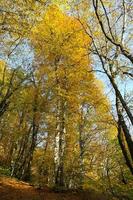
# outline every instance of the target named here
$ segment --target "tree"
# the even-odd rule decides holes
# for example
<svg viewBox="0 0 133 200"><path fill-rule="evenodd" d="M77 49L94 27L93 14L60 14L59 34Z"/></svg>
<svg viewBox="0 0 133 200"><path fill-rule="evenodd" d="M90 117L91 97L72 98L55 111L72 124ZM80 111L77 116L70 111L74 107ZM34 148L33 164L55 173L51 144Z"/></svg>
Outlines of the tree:
<svg viewBox="0 0 133 200"><path fill-rule="evenodd" d="M19 89L20 89L25 80L28 78L29 74L27 74L20 68L13 69L8 67L4 61L0 61L0 67L1 73L0 82L1 80L0 87L0 91L1 95L0 100L0 117L4 114L8 107L9 106L12 95Z"/></svg>
<svg viewBox="0 0 133 200"><path fill-rule="evenodd" d="M108 3L101 1L90 1L88 6L91 7L86 7L84 16L84 12L80 12L85 4L86 6L86 1L83 1L83 4L77 6L78 18L83 27L87 34L91 37L92 41L92 45L89 49L92 53L95 56L99 59L98 64L100 60L102 70L100 67L93 70L106 75L111 85L115 92L116 99L119 99L120 104L121 108L121 118L118 113L118 109L116 109L118 116L119 120L118 125L121 120L121 125L124 124L122 129L126 139L127 139L128 149L132 158L132 140L130 134L130 130L127 124L127 122L122 115L122 109L130 121L130 124L132 124L132 113L130 108L128 104L125 100L120 90L117 82L121 79L121 75L126 78L127 74L131 79L131 73L132 67L128 67L128 70L125 65L130 65L132 62L131 55L128 51L126 46L124 47L125 44L124 39L126 33L130 39L130 34L125 32L125 26L130 26L130 22L125 21L126 16L130 18L129 13L124 9L130 5L124 1L119 1L116 5L114 2ZM120 12L116 13L116 7L117 7ZM83 19L87 21L86 25L83 21ZM119 22L118 26L114 25ZM128 46L131 43L128 41ZM132 160L130 165L132 167ZM128 59L131 63L127 62ZM88 18L90 14L91 18ZM88 15L85 14L88 12ZM94 28L94 24L96 25ZM127 73L124 72L127 71Z"/></svg>
<svg viewBox="0 0 133 200"><path fill-rule="evenodd" d="M50 6L44 16L43 20L32 30L32 40L33 44L36 49L37 58L41 64L42 72L44 67L44 72L43 76L45 76L51 88L51 94L53 97L53 106L55 121L55 139L54 143L55 161L55 184L58 186L64 186L64 169L65 149L67 149L69 136L74 127L76 127L79 120L80 114L80 110L82 105L89 104L93 107L98 107L93 98L101 99L100 98L97 93L100 91L96 84L96 79L93 74L87 72L92 69L91 68L87 53L87 48L86 48L91 41L89 37L85 33L81 25L78 21L71 17L69 17L64 14L55 6ZM108 109L107 102L104 106ZM55 21L55 16L59 18ZM103 96L102 104L105 100ZM74 120L72 125L71 120ZM95 92L93 89L95 86ZM76 132L74 133L76 138ZM81 142L80 145L81 148Z"/></svg>

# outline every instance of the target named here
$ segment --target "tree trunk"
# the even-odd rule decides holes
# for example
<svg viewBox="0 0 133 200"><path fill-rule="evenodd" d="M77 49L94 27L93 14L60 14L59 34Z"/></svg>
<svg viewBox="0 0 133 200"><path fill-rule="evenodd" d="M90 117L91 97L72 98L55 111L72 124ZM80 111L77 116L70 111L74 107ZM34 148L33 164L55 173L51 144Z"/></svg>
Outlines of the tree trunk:
<svg viewBox="0 0 133 200"><path fill-rule="evenodd" d="M83 134L82 130L83 132L82 128L83 130L83 126L84 125L80 124L79 131L79 141L80 155L80 159L79 157L80 161L80 189L83 189L84 177L84 162L83 164L84 160L83 162L84 156L84 144L83 135L81 134Z"/></svg>
<svg viewBox="0 0 133 200"><path fill-rule="evenodd" d="M15 161L12 172L12 176L18 177L17 178L25 181L30 180L31 174L31 164L33 157L34 150L36 145L38 129L39 129L39 123L37 113L38 108L37 107L37 101L38 97L36 92L38 92L35 89L35 94L33 108L33 120L28 132L22 140L18 154L18 155Z"/></svg>
<svg viewBox="0 0 133 200"><path fill-rule="evenodd" d="M127 104L123 98L114 80L108 73L106 73L115 91L117 99L118 97L120 101L128 116L133 126L133 116Z"/></svg>
<svg viewBox="0 0 133 200"><path fill-rule="evenodd" d="M125 131L125 121L122 120L124 120L119 107L119 100L117 96L116 98L116 105L118 117L118 138L119 144L121 148L123 154L127 165L131 173L133 174L133 164L128 154L128 152L125 145L124 137L125 135L126 140L129 150L129 151L132 156L132 152L130 152L132 147L130 147L132 140L131 142L131 137L127 128L127 126ZM124 129L123 127L124 125Z"/></svg>
<svg viewBox="0 0 133 200"><path fill-rule="evenodd" d="M57 117L57 122L56 127L57 131L55 139L55 185L57 188L60 187L64 187L64 158L65 142L65 110L64 105L65 107L65 100L64 102L63 98L59 97L60 99L58 100L57 111L58 112Z"/></svg>
<svg viewBox="0 0 133 200"><path fill-rule="evenodd" d="M133 176L133 166L128 155L128 153L125 145L123 139L123 135L121 125L118 129L118 138L119 144L121 148L122 152L126 162L126 166L127 165L129 169Z"/></svg>

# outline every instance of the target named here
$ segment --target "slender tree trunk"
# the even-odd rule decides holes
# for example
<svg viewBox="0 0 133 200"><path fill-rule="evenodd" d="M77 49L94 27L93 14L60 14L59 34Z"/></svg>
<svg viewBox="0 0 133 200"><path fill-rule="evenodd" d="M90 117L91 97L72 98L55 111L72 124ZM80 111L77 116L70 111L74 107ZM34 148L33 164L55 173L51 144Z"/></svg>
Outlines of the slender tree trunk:
<svg viewBox="0 0 133 200"><path fill-rule="evenodd" d="M121 148L123 154L127 165L131 173L133 174L133 164L129 156L129 154L125 145L124 136L125 136L127 144L128 144L129 152L131 153L133 152L130 152L130 147L129 149L130 145L129 147L131 141L129 140L131 140L131 136L130 135L128 131L128 133L124 131L126 130L123 129L123 125L124 127L126 126L122 124L123 117L120 110L119 100L117 96L116 99L116 105L118 117L118 138L119 144ZM125 122L124 123L125 125Z"/></svg>
<svg viewBox="0 0 133 200"><path fill-rule="evenodd" d="M114 80L108 73L106 73L115 91L117 99L118 97L120 101L128 116L133 126L133 116L127 104L123 98Z"/></svg>
<svg viewBox="0 0 133 200"><path fill-rule="evenodd" d="M118 129L118 138L119 144L121 148L122 152L126 162L126 166L127 165L129 169L133 176L133 166L130 160L126 147L123 140L123 135L121 125Z"/></svg>
<svg viewBox="0 0 133 200"><path fill-rule="evenodd" d="M64 161L65 143L65 134L66 130L65 123L65 109L66 101L64 97L59 94L59 91L61 88L66 89L66 76L59 78L58 73L58 68L59 68L58 64L60 60L60 57L57 56L54 63L55 71L56 85L58 89L57 94L57 105L56 126L55 143L55 147L54 151L55 155L54 162L55 160L55 168L54 172L55 176L55 187L61 187L61 188L65 186L64 179Z"/></svg>
<svg viewBox="0 0 133 200"><path fill-rule="evenodd" d="M25 180L25 181L30 180L31 173L31 164L33 157L34 150L36 145L38 129L39 129L39 123L37 114L38 108L37 101L38 97L37 94L37 90L35 90L35 94L33 108L33 120L31 125L27 134L26 133L24 137L22 140L18 154L18 155L15 161L12 172L12 176L14 176L18 178L18 179Z"/></svg>
<svg viewBox="0 0 133 200"><path fill-rule="evenodd" d="M109 188L110 191L113 196L116 197L116 195L112 186L112 184L110 174L109 163L109 159L107 159L106 168L107 176Z"/></svg>
<svg viewBox="0 0 133 200"><path fill-rule="evenodd" d="M84 156L84 144L83 135L81 134L83 134L82 130L83 132L82 128L83 130L83 125L81 124L79 128L79 140L80 154L80 189L83 189L84 177L84 160L83 162Z"/></svg>
<svg viewBox="0 0 133 200"><path fill-rule="evenodd" d="M26 133L23 137L20 142L19 149L15 160L12 167L12 173L11 175L19 179L21 179L23 169L24 165L23 167L23 162L25 161L27 152L29 150L27 150L29 147L29 139L31 130L31 126L28 131L28 133Z"/></svg>
<svg viewBox="0 0 133 200"><path fill-rule="evenodd" d="M55 138L55 169L55 185L57 188L60 187L64 187L64 159L65 143L65 109L64 107L65 103L62 97L58 101L58 109L60 109L56 112L58 112L57 120L57 124L56 126L57 130L57 134Z"/></svg>
<svg viewBox="0 0 133 200"><path fill-rule="evenodd" d="M125 136L125 137L128 147L132 160L133 162L133 142L130 134L124 119L122 114L120 112L119 114L119 121L121 122L119 122L121 125L123 132Z"/></svg>

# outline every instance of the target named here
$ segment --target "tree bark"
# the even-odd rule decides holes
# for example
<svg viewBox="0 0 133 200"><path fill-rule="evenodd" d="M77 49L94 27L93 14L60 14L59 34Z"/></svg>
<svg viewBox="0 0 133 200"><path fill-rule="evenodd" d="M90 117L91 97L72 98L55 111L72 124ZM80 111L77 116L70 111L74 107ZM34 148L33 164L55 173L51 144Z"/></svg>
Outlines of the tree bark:
<svg viewBox="0 0 133 200"><path fill-rule="evenodd" d="M131 173L133 174L133 164L128 154L128 152L126 148L124 140L124 135L126 139L126 141L132 158L132 149L131 149L132 147L130 146L132 143L131 137L127 128L127 126L125 131L125 121L121 121L124 120L119 107L119 100L117 96L116 99L116 105L118 117L118 138L119 144L121 148L123 154L127 165ZM124 125L124 129L123 127Z"/></svg>
<svg viewBox="0 0 133 200"><path fill-rule="evenodd" d="M65 103L63 99L64 98L59 97L60 99L58 101L58 105L57 109L58 109L57 123L56 127L57 131L57 134L55 138L56 147L55 148L55 179L55 185L57 188L60 187L64 187L64 158L65 142L65 110L64 105L65 107Z"/></svg>

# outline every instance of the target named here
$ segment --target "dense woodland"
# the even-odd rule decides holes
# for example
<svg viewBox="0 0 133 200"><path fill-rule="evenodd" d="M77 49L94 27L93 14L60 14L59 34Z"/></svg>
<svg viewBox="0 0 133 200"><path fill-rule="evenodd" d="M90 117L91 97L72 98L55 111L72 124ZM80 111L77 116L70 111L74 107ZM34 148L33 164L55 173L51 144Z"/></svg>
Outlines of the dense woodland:
<svg viewBox="0 0 133 200"><path fill-rule="evenodd" d="M132 91L133 71L133 4L132 0L80 0L59 1L31 0L0 0L0 112L0 172L1 176L9 176L16 179L30 183L36 187L41 189L45 187L51 188L56 191L80 191L91 190L100 192L108 196L108 200L133 200L133 106L133 89Z"/></svg>

